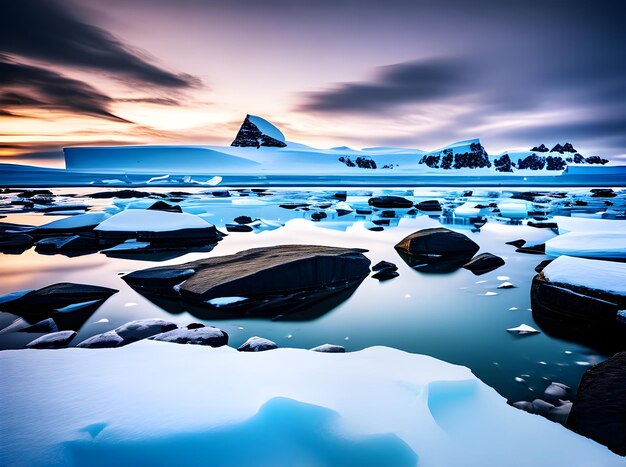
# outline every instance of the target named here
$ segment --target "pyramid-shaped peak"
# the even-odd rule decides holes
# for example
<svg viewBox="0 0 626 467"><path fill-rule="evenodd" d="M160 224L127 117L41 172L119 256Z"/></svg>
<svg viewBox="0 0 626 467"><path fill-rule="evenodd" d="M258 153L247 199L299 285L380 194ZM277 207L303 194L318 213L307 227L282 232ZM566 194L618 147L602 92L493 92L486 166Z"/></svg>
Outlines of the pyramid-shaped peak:
<svg viewBox="0 0 626 467"><path fill-rule="evenodd" d="M284 134L274 125L261 117L248 114L244 120L231 146L244 147L286 147Z"/></svg>

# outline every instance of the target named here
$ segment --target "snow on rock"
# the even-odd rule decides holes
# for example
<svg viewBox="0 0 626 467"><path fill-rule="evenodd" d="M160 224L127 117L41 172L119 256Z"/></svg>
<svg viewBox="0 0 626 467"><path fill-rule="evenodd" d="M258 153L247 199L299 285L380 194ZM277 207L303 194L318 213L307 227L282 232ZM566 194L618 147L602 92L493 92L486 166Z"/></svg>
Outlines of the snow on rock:
<svg viewBox="0 0 626 467"><path fill-rule="evenodd" d="M287 146L284 136L280 130L268 121L259 117L252 115L247 115L241 126L239 131L231 145L241 147L259 147L263 146L270 147L283 147Z"/></svg>
<svg viewBox="0 0 626 467"><path fill-rule="evenodd" d="M95 335L79 343L76 347L83 348L108 348L117 347L123 345L124 339L117 334L114 330Z"/></svg>
<svg viewBox="0 0 626 467"><path fill-rule="evenodd" d="M588 259L565 256L560 256L546 266L542 272L543 276L551 283L585 287L589 289L599 290L618 295L626 296L626 263Z"/></svg>
<svg viewBox="0 0 626 467"><path fill-rule="evenodd" d="M65 331L60 331L46 334L32 341L26 345L27 348L40 349L61 348L66 347L77 334L75 331L67 330Z"/></svg>
<svg viewBox="0 0 626 467"><path fill-rule="evenodd" d="M259 352L276 349L278 348L277 344L267 339L255 336L250 338L237 349L238 351L243 352Z"/></svg>
<svg viewBox="0 0 626 467"><path fill-rule="evenodd" d="M205 327L181 328L162 333L149 338L151 340L181 344L187 344L217 347L228 345L228 334L220 329L212 326Z"/></svg>
<svg viewBox="0 0 626 467"><path fill-rule="evenodd" d="M254 354L238 352L228 347L175 346L153 341L144 341L125 347L94 352L80 349L0 352L0 394L0 465L190 465L206 463L209 458L211 465L369 465L418 466L518 465L623 466L623 459L596 443L547 420L509 407L504 399L463 367L381 346L344 354L326 355L299 349L282 349ZM42 394L54 394L54 403L40 403Z"/></svg>
<svg viewBox="0 0 626 467"><path fill-rule="evenodd" d="M332 344L325 344L309 349L312 351L326 353L345 353L345 349L343 346Z"/></svg>
<svg viewBox="0 0 626 467"><path fill-rule="evenodd" d="M37 227L36 230L48 233L53 232L74 232L82 230L89 230L106 220L110 215L103 212L97 212L93 213L89 213L72 216L62 219L56 220L44 225Z"/></svg>
<svg viewBox="0 0 626 467"><path fill-rule="evenodd" d="M116 214L100 223L94 230L105 232L168 232L176 230L189 229L205 229L213 226L202 218L191 214L148 210L130 209Z"/></svg>
<svg viewBox="0 0 626 467"><path fill-rule="evenodd" d="M545 389L544 394L551 397L559 399L567 399L572 391L570 387L564 384L556 382L553 382Z"/></svg>
<svg viewBox="0 0 626 467"><path fill-rule="evenodd" d="M115 332L123 339L125 344L147 338L157 334L163 333L177 328L177 325L171 322L161 319L142 319L129 322L115 329Z"/></svg>
<svg viewBox="0 0 626 467"><path fill-rule="evenodd" d="M516 327L507 329L507 332L518 335L526 335L539 333L540 331L530 326L525 324L522 324Z"/></svg>

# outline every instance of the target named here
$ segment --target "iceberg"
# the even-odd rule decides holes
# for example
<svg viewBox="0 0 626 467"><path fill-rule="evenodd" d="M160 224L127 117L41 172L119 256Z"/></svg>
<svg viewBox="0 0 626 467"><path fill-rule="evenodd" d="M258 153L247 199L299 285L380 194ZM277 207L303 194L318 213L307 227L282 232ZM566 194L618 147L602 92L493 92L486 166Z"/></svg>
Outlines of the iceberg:
<svg viewBox="0 0 626 467"><path fill-rule="evenodd" d="M213 465L368 465L419 466L517 465L622 466L624 460L597 443L549 421L514 408L467 369L429 357L377 346L357 352L332 354L296 349L279 349L259 353L238 352L232 348L174 344L155 341L142 341L128 346L109 349L21 350L0 352L0 394L0 465L196 465L209 463ZM40 403L42 394L50 395L49 403Z"/></svg>
<svg viewBox="0 0 626 467"><path fill-rule="evenodd" d="M550 256L556 257L564 255L587 258L610 259L622 259L626 258L626 229L622 232L582 231L572 231L555 237L545 242L545 253Z"/></svg>

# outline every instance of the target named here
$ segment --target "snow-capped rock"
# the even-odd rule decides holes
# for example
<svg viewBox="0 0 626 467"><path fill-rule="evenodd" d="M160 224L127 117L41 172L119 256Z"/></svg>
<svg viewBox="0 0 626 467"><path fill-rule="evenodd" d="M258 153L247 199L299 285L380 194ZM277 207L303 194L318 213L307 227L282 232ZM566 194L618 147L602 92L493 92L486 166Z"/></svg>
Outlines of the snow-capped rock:
<svg viewBox="0 0 626 467"><path fill-rule="evenodd" d="M258 336L255 336L250 338L240 346L237 350L241 352L260 352L277 349L278 348L277 344L272 341Z"/></svg>
<svg viewBox="0 0 626 467"><path fill-rule="evenodd" d="M198 345L214 347L220 347L228 344L228 334L224 331L218 328L211 326L203 326L205 327L180 328L152 336L149 340L182 344Z"/></svg>
<svg viewBox="0 0 626 467"><path fill-rule="evenodd" d="M283 147L287 146L284 136L277 127L262 118L248 114L244 120L231 146L240 147L254 147L258 148L262 146L267 147Z"/></svg>
<svg viewBox="0 0 626 467"><path fill-rule="evenodd" d="M27 348L40 349L49 349L66 347L73 339L77 334L75 331L68 330L64 331L60 331L46 334L32 341L26 345Z"/></svg>

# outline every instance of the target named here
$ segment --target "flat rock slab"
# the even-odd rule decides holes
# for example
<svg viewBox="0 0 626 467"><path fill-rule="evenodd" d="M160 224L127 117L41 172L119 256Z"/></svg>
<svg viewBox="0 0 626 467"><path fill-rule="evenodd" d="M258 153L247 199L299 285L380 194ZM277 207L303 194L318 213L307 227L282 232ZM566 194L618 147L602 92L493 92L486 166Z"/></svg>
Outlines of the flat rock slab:
<svg viewBox="0 0 626 467"><path fill-rule="evenodd" d="M478 255L462 267L471 271L476 275L481 275L487 273L496 269L504 265L505 261L501 258L497 256L490 253L483 253Z"/></svg>
<svg viewBox="0 0 626 467"><path fill-rule="evenodd" d="M405 198L398 196L380 196L378 197L369 198L368 203L370 205L379 208L413 208L413 202Z"/></svg>
<svg viewBox="0 0 626 467"><path fill-rule="evenodd" d="M370 261L362 253L367 250L305 245L281 245L281 246L257 248L243 251L233 255L207 258L174 266L166 266L134 272L122 277L128 284L140 292L189 301L212 309L211 301L226 297L243 297L247 299L235 302L228 306L219 306L220 310L234 310L239 311L259 308L266 309L304 305L358 285L369 273Z"/></svg>
<svg viewBox="0 0 626 467"><path fill-rule="evenodd" d="M58 283L37 290L31 291L23 295L16 295L17 298L7 300L0 303L0 308L3 311L26 313L39 313L44 311L55 310L80 303L105 300L114 294L119 290L99 286L71 283Z"/></svg>

